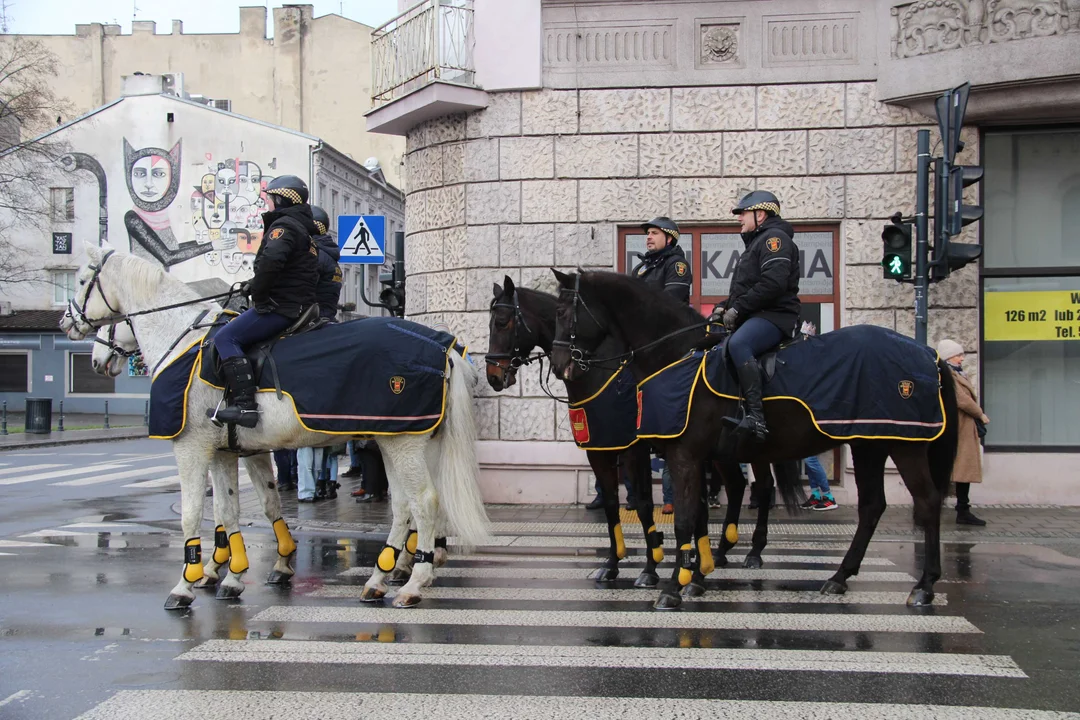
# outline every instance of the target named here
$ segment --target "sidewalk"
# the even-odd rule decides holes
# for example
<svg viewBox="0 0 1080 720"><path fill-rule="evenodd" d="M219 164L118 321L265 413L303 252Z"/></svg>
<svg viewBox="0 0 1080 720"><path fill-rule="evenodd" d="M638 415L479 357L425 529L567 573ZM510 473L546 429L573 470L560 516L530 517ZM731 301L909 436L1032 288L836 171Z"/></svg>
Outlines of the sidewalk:
<svg viewBox="0 0 1080 720"><path fill-rule="evenodd" d="M141 415L110 415L110 429L104 429L104 414L65 414L64 420L65 430L58 431L58 416L54 412L51 432L47 434L38 434L19 432L12 432L7 435L0 435L0 452L21 449L50 447L86 443L109 442L143 438L147 437L147 431ZM24 424L23 413L8 412L8 428L17 427L20 431Z"/></svg>

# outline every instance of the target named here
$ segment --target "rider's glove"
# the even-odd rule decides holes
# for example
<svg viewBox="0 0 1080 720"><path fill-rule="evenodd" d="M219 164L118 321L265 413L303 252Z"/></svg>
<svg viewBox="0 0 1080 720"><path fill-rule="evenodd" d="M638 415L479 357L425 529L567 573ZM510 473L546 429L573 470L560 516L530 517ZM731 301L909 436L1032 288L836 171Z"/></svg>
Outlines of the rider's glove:
<svg viewBox="0 0 1080 720"><path fill-rule="evenodd" d="M729 331L734 329L737 322L738 312L734 307L724 311L722 320L723 324Z"/></svg>

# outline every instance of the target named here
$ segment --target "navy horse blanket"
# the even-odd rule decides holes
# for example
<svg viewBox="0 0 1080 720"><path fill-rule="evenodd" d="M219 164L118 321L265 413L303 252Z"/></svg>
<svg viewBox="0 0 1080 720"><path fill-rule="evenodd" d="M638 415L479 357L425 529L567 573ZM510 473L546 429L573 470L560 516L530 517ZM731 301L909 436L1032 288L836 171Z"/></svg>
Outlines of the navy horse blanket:
<svg viewBox="0 0 1080 720"><path fill-rule="evenodd" d="M635 417L636 413L636 384L627 362L624 362L594 395L581 401L569 403L569 419L574 440L578 447L586 450L607 451L624 450L637 442Z"/></svg>
<svg viewBox="0 0 1080 720"><path fill-rule="evenodd" d="M442 422L446 405L447 381L454 354L464 363L465 348L451 335L404 319L379 317L323 326L318 329L278 340L272 347L271 360L261 363L260 392L276 393L275 374L282 393L293 400L299 422L308 430L333 434L368 435L421 434L433 431ZM191 410L202 413L206 408L187 408L188 391L195 378L221 390L223 385L214 368L203 362L203 343L194 344L156 375L151 384L150 437L169 440L181 433Z"/></svg>
<svg viewBox="0 0 1080 720"><path fill-rule="evenodd" d="M775 375L764 384L765 413L768 418L770 401L785 400L800 402L809 411L819 432L835 440L882 439L927 442L938 438L945 429L944 405L941 396L936 351L894 331L871 325L857 325L806 338L778 350ZM674 438L685 432L694 392L700 383L713 394L728 399L740 398L739 384L725 363L726 356L721 347L689 355L639 383L639 438Z"/></svg>

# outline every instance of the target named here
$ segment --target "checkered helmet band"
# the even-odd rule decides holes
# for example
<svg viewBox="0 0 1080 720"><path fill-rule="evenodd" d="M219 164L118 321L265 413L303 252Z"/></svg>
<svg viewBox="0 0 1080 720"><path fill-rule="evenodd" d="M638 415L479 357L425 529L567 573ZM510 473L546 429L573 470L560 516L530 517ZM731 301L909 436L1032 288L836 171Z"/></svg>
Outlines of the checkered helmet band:
<svg viewBox="0 0 1080 720"><path fill-rule="evenodd" d="M746 211L764 210L770 212L778 216L780 215L780 206L771 202L762 202L745 208Z"/></svg>
<svg viewBox="0 0 1080 720"><path fill-rule="evenodd" d="M321 221L315 220L314 223L320 235L324 235L328 234L328 230L327 226L322 223Z"/></svg>
<svg viewBox="0 0 1080 720"><path fill-rule="evenodd" d="M266 190L267 194L274 194L282 196L288 199L293 203L298 205L304 202L299 193L290 188L277 188Z"/></svg>

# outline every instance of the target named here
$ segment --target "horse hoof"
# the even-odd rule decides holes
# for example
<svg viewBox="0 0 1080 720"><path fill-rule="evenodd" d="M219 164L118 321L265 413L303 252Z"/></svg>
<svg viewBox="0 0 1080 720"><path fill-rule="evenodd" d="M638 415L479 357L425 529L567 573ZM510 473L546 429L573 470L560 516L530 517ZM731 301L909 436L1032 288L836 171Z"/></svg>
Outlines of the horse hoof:
<svg viewBox="0 0 1080 720"><path fill-rule="evenodd" d="M173 593L169 595L164 606L164 609L169 610L183 610L190 606L194 600L194 596L190 597Z"/></svg>
<svg viewBox="0 0 1080 720"><path fill-rule="evenodd" d="M681 605L682 600L679 596L663 591L654 604L654 609L660 611L677 610Z"/></svg>
<svg viewBox="0 0 1080 720"><path fill-rule="evenodd" d="M359 598L361 602L369 603L380 602L386 593L385 589L375 587L365 586L363 589Z"/></svg>
<svg viewBox="0 0 1080 720"><path fill-rule="evenodd" d="M714 563L715 567L721 568L728 567L729 561L725 554L719 554L714 557Z"/></svg>
<svg viewBox="0 0 1080 720"><path fill-rule="evenodd" d="M227 582L223 582L218 584L216 596L217 600L230 600L239 598L245 589L243 584L235 585Z"/></svg>
<svg viewBox="0 0 1080 720"><path fill-rule="evenodd" d="M820 593L824 595L842 595L846 593L847 589L846 583L837 582L836 580L830 579L821 588Z"/></svg>
<svg viewBox="0 0 1080 720"><path fill-rule="evenodd" d="M204 574L203 577L192 586L196 589L215 589L219 578Z"/></svg>
<svg viewBox="0 0 1080 720"><path fill-rule="evenodd" d="M703 585L692 582L680 590L680 595L685 598L695 598L703 596L707 590Z"/></svg>
<svg viewBox="0 0 1080 720"><path fill-rule="evenodd" d="M744 568L755 569L761 569L763 566L763 561L759 556L753 555L748 555L745 559L743 564Z"/></svg>
<svg viewBox="0 0 1080 720"><path fill-rule="evenodd" d="M659 583L659 578L657 574L652 572L643 571L635 580L633 584L635 588L655 588Z"/></svg>
<svg viewBox="0 0 1080 720"><path fill-rule="evenodd" d="M286 585L291 581L292 575L291 573L286 573L279 570L272 570L267 577L265 584L268 585L275 586Z"/></svg>
<svg viewBox="0 0 1080 720"><path fill-rule="evenodd" d="M395 585L393 586L403 585L408 581L411 576L411 570L405 570L400 568L396 568L386 577L385 582L389 585Z"/></svg>
<svg viewBox="0 0 1080 720"><path fill-rule="evenodd" d="M599 582L611 582L618 578L619 572L617 568L601 567L590 574L589 579Z"/></svg>
<svg viewBox="0 0 1080 720"><path fill-rule="evenodd" d="M400 592L395 597L391 605L395 608L409 608L417 606L421 602L422 596Z"/></svg>
<svg viewBox="0 0 1080 720"><path fill-rule="evenodd" d="M931 605L935 596L933 592L920 588L916 588L911 591L906 602L907 606L912 607L925 607Z"/></svg>

